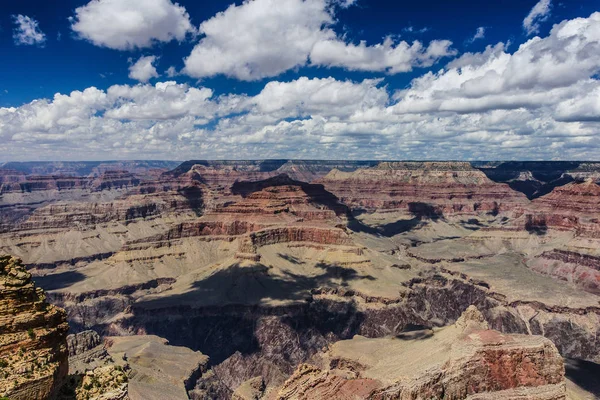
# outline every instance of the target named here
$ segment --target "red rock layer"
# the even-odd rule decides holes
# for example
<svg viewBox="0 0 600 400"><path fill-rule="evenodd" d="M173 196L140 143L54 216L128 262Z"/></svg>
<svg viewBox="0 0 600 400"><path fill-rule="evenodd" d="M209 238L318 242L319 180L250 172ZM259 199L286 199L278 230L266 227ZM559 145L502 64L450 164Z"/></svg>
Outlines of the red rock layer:
<svg viewBox="0 0 600 400"><path fill-rule="evenodd" d="M273 244L293 242L305 242L329 245L352 245L352 242L344 230L340 229L294 226L282 227L265 229L260 231L251 233L248 238L240 246L240 252L245 253L254 253L260 247Z"/></svg>
<svg viewBox="0 0 600 400"><path fill-rule="evenodd" d="M488 179L483 172L472 168L469 163L441 163L381 163L378 167L358 170L352 173L346 173L334 170L318 182L325 184L325 188L340 198L341 202L353 208L363 208L368 210L395 209L409 210L412 204L427 204L433 206L438 213L449 214L471 214L508 212L527 203L526 196L511 189L508 185L496 183Z"/></svg>
<svg viewBox="0 0 600 400"><path fill-rule="evenodd" d="M572 183L556 188L550 193L533 201L527 216L527 222L532 223L536 226L543 226L554 229L563 230L572 230L582 236L600 238L600 186L591 180L581 183Z"/></svg>
<svg viewBox="0 0 600 400"><path fill-rule="evenodd" d="M563 280L575 283L587 291L593 293L600 295L600 257L577 253L573 251L558 250L554 250L545 252L528 263L529 267L538 272Z"/></svg>

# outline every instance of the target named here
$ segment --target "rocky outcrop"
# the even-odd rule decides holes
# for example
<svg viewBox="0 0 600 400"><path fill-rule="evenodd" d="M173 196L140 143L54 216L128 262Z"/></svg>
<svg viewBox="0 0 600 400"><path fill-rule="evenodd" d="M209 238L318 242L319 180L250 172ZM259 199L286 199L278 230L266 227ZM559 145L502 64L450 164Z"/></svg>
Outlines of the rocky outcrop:
<svg viewBox="0 0 600 400"><path fill-rule="evenodd" d="M77 386L75 389L75 400L128 400L128 377L126 372L122 367L114 365L108 365L88 371L77 380Z"/></svg>
<svg viewBox="0 0 600 400"><path fill-rule="evenodd" d="M364 399L479 398L509 398L518 394L532 398L565 399L566 394L563 361L552 342L539 336L505 335L489 329L483 317L474 307L470 307L453 326L431 331L415 331L397 338L369 339L360 337L335 343L323 356L325 367L321 368L305 365L300 366L279 391L276 399L314 399L318 398L341 399L349 398Z"/></svg>
<svg viewBox="0 0 600 400"><path fill-rule="evenodd" d="M333 169L350 172L360 168L370 167L378 164L378 161L326 160L276 160L248 161L191 160L183 163L167 174L176 177L195 171L198 175L201 181L214 188L227 188L237 181L254 181L261 180L281 174L285 174L296 180L310 182L324 176Z"/></svg>
<svg viewBox="0 0 600 400"><path fill-rule="evenodd" d="M245 253L255 253L257 248L272 244L295 242L304 242L334 245L350 245L353 243L344 230L340 229L310 227L293 226L286 227L266 229L249 234L248 239L240 244L240 252Z"/></svg>
<svg viewBox="0 0 600 400"><path fill-rule="evenodd" d="M19 259L4 255L0 259L0 395L16 400L46 399L54 396L68 373L68 353L66 340L68 328L65 311L47 303L43 291L35 287L29 274Z"/></svg>
<svg viewBox="0 0 600 400"><path fill-rule="evenodd" d="M64 190L81 189L86 187L88 183L88 179L85 177L63 176L28 176L22 181L11 183L2 184L2 193L21 192L30 192L55 190L59 191Z"/></svg>

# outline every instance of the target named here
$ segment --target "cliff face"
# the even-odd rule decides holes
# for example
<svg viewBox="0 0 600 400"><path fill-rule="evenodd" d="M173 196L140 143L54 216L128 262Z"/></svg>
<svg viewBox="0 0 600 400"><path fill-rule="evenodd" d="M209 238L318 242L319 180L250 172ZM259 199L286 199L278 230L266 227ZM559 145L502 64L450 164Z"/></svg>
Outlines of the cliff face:
<svg viewBox="0 0 600 400"><path fill-rule="evenodd" d="M439 214L476 214L509 212L517 206L525 204L527 200L523 195L510 189L508 185L491 181L481 172L471 167L469 163L460 163L381 163L376 168L362 169L349 173L334 170L319 181L328 190L340 198L341 202L353 208L370 210L395 209L410 211L417 204L428 204Z"/></svg>
<svg viewBox="0 0 600 400"><path fill-rule="evenodd" d="M9 256L1 256L0 264L0 395L16 400L46 399L53 396L68 373L68 355L66 339L68 328L65 311L47 303L43 291L35 286L31 280L31 276L25 269L21 261Z"/></svg>
<svg viewBox="0 0 600 400"><path fill-rule="evenodd" d="M595 237L600 238L600 217L597 212L600 208L600 185L589 179L582 183L571 183L555 189L550 193L533 201L531 209L530 220L535 221L538 226L542 224L548 228L573 231L582 236Z"/></svg>

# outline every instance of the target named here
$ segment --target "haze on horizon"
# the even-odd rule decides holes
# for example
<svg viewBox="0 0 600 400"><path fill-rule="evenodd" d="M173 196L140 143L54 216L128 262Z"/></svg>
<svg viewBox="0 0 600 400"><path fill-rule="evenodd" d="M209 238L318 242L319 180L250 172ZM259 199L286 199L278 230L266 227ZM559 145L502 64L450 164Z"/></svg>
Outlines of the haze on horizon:
<svg viewBox="0 0 600 400"><path fill-rule="evenodd" d="M203 2L160 0L135 0L74 0L56 5L39 0L25 0L0 6L0 113L0 161L70 160L303 159L472 160L600 160L600 6L590 1L510 0L497 4L460 0L450 6L439 0L391 3L381 0L212 0Z"/></svg>

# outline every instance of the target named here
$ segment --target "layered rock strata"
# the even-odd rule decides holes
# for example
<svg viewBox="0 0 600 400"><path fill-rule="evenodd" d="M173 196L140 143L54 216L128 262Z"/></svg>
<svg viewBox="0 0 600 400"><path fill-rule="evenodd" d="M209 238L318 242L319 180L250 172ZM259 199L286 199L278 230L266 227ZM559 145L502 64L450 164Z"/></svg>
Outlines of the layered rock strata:
<svg viewBox="0 0 600 400"><path fill-rule="evenodd" d="M526 204L527 200L523 195L510 189L508 185L491 181L482 172L475 169L468 163L425 163L381 163L377 167L359 170L349 173L334 170L319 181L329 191L339 197L341 202L355 209L377 210L390 209L398 209L418 213L426 211L425 207L431 207L429 214L440 216L450 214L475 214L507 212L512 211L515 206Z"/></svg>

